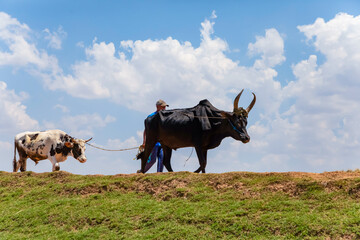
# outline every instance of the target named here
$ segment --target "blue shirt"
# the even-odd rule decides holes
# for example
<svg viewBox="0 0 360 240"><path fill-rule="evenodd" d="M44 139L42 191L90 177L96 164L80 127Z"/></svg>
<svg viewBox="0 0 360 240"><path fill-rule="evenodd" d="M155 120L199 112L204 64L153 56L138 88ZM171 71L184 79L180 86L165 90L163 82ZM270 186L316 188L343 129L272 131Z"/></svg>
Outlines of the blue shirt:
<svg viewBox="0 0 360 240"><path fill-rule="evenodd" d="M154 112L147 116L149 117L153 116L158 112L156 111Z"/></svg>

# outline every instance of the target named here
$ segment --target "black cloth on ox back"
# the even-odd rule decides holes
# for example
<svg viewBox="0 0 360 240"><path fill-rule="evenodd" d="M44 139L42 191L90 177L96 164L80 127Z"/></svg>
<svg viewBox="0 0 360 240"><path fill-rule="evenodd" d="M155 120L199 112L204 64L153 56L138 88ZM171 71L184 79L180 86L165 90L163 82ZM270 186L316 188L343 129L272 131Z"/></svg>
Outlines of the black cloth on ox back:
<svg viewBox="0 0 360 240"><path fill-rule="evenodd" d="M190 108L181 109L165 110L158 112L162 126L171 128L172 127L188 125L191 122L199 122L202 130L211 130L215 126L220 124L222 115L221 114L222 111L216 108L206 99L199 102L199 104L194 107Z"/></svg>

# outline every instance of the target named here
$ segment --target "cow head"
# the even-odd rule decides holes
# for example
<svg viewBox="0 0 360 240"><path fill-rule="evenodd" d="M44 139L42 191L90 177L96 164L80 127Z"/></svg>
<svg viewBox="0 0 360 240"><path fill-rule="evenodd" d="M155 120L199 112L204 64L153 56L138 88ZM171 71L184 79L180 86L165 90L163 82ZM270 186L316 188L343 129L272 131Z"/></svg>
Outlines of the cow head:
<svg viewBox="0 0 360 240"><path fill-rule="evenodd" d="M223 112L223 116L228 119L230 125L232 129L231 131L231 135L234 139L242 141L244 143L246 143L250 141L250 137L247 132L246 128L247 124L247 118L249 113L253 107L256 101L256 94L252 93L254 97L252 101L249 106L245 109L244 110L241 106L239 109L238 104L239 100L242 93L243 93L244 89L236 96L236 97L234 101L234 107L233 112L229 113L230 112Z"/></svg>
<svg viewBox="0 0 360 240"><path fill-rule="evenodd" d="M74 158L78 160L78 161L82 163L86 162L87 159L85 153L86 148L85 143L89 142L92 138L91 138L87 140L71 138L70 142L65 142L65 146L69 148L71 148L72 153Z"/></svg>

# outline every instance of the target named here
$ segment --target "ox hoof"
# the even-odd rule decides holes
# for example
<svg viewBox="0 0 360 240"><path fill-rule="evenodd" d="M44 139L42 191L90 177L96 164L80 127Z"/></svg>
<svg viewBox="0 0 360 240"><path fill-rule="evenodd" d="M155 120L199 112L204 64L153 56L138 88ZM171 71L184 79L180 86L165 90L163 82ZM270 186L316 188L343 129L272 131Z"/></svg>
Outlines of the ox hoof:
<svg viewBox="0 0 360 240"><path fill-rule="evenodd" d="M60 166L58 165L59 166L55 166L54 171L59 171L60 170Z"/></svg>

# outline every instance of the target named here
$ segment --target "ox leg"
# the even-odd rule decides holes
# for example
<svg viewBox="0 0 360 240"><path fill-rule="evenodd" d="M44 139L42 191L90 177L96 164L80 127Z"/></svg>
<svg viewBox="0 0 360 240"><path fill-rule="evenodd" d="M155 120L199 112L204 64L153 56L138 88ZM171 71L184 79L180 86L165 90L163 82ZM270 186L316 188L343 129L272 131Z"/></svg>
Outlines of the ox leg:
<svg viewBox="0 0 360 240"><path fill-rule="evenodd" d="M143 173L145 173L145 169L147 161L156 143L157 142L151 142L147 141L145 145L145 148L143 156L142 154L141 163L141 168L140 172Z"/></svg>
<svg viewBox="0 0 360 240"><path fill-rule="evenodd" d="M198 158L200 166L195 172L195 173L199 173L201 170L204 174L205 173L206 161L207 153L206 149L204 152L201 148L197 147L195 147Z"/></svg>
<svg viewBox="0 0 360 240"><path fill-rule="evenodd" d="M172 169L170 161L172 153L172 149L168 147L164 146L163 147L163 152L164 154L163 163L166 168L168 172L173 172L173 169Z"/></svg>
<svg viewBox="0 0 360 240"><path fill-rule="evenodd" d="M205 150L203 151L204 161L204 165L202 171L202 173L205 173L205 168L207 164L207 150Z"/></svg>

